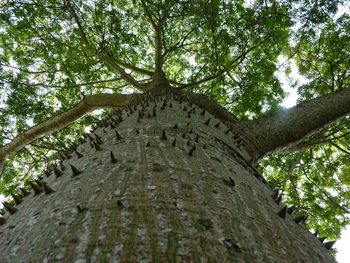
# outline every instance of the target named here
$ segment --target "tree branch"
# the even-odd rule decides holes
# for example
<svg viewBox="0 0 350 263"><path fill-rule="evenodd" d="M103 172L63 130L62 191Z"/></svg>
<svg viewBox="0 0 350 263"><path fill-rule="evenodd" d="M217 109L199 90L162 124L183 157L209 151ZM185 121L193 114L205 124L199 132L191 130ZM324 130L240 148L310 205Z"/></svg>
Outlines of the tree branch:
<svg viewBox="0 0 350 263"><path fill-rule="evenodd" d="M35 140L44 136L52 133L65 127L83 116L87 113L97 109L108 107L113 107L124 106L131 102L137 95L111 94L99 94L85 97L84 99L72 108L53 117L43 122L16 136L10 143L3 145L0 149L0 171L1 171L5 161L9 155L18 151L28 144Z"/></svg>
<svg viewBox="0 0 350 263"><path fill-rule="evenodd" d="M16 83L25 86L30 87L34 87L38 86L42 87L61 88L65 87L62 85L51 85L44 83L32 83L26 82L8 81L4 81L2 82L0 82L0 84L9 83ZM69 86L74 87L79 87L83 86L99 84L104 83L112 82L121 80L121 78L119 76L118 78L114 78L105 80L94 81L82 83L75 83ZM1 81L1 78L0 80Z"/></svg>
<svg viewBox="0 0 350 263"><path fill-rule="evenodd" d="M154 73L155 72L144 69L138 67L128 63L122 61L115 58L114 57L115 62L119 64L119 65L124 67L125 68L132 70L132 71L152 77Z"/></svg>
<svg viewBox="0 0 350 263"><path fill-rule="evenodd" d="M327 200L331 202L332 204L336 206L342 210L347 214L350 212L344 207L339 204L333 200L333 197L329 195L329 193L325 190L319 187L316 182L309 177L306 172L304 165L302 165L300 166L304 174L304 175L307 179L309 181L325 196Z"/></svg>
<svg viewBox="0 0 350 263"><path fill-rule="evenodd" d="M35 75L39 75L49 73L56 73L60 71L61 70L46 71L48 70L36 71L32 71L18 67L8 64L5 64L1 62L0 61L0 66L9 68L13 69L26 73Z"/></svg>
<svg viewBox="0 0 350 263"><path fill-rule="evenodd" d="M87 35L77 14L71 4L69 0L65 0L65 5L69 10L73 17L79 29L80 34L84 44L85 44L89 51L103 63L111 67L115 71L119 74L122 79L128 82L136 88L142 91L148 91L149 85L140 83L134 78L129 74L126 73L122 67L128 68L143 74L147 75L152 76L152 72L147 71L134 66L116 59L107 52L105 51L99 51L94 47L92 45L88 39Z"/></svg>
<svg viewBox="0 0 350 263"><path fill-rule="evenodd" d="M319 97L286 110L282 110L274 115L256 120L246 121L236 125L236 129L241 130L246 138L247 148L253 160L257 160L269 153L298 143L316 131L327 126L350 113L350 87L336 92Z"/></svg>
<svg viewBox="0 0 350 263"><path fill-rule="evenodd" d="M77 14L72 6L70 2L70 0L65 0L64 3L65 7L68 8L69 11L73 17L79 29L79 31L81 35L81 37L85 45L89 48L90 48L90 44L85 31L83 27Z"/></svg>
<svg viewBox="0 0 350 263"><path fill-rule="evenodd" d="M240 82L231 75L233 74L231 74L226 66L222 65L222 66L224 69L224 70L231 80L235 83L236 83L238 87L242 88L242 86Z"/></svg>
<svg viewBox="0 0 350 263"><path fill-rule="evenodd" d="M174 51L186 45L185 42L188 38L194 31L198 29L197 27L195 28L193 28L189 31L182 37L173 45L167 48L165 48L165 52L164 52L163 56L165 56L169 53Z"/></svg>
<svg viewBox="0 0 350 263"><path fill-rule="evenodd" d="M310 149L316 145L327 143L331 143L336 140L340 139L349 135L350 133L350 132L347 132L341 135L329 138L328 137L332 135L328 135L323 138L324 137L315 139L317 140L303 141L297 144L293 144L293 145L283 150L284 153L290 153L302 150ZM329 139L324 139L327 138L328 138Z"/></svg>
<svg viewBox="0 0 350 263"><path fill-rule="evenodd" d="M183 89L192 87L197 86L203 83L207 82L216 78L222 74L222 71L219 72L219 73L212 76L207 77L197 81L191 83L180 85L182 86L177 87L177 90L183 90Z"/></svg>
<svg viewBox="0 0 350 263"><path fill-rule="evenodd" d="M194 87L192 86L197 86L201 84L214 79L226 72L229 73L230 68L235 64L238 63L242 62L246 57L248 53L249 53L262 44L262 42L259 43L249 48L240 54L231 61L227 66L223 65L221 66L225 69L220 70L217 74L204 78L203 79L192 83L184 84L178 87L177 89L181 90L187 88ZM231 75L231 78L239 87L240 85L239 81L235 80L232 76L233 75L229 74L229 78Z"/></svg>
<svg viewBox="0 0 350 263"><path fill-rule="evenodd" d="M148 17L153 28L155 29L157 28L157 24L153 18L147 6L146 5L145 0L141 0L141 3L144 10L147 16Z"/></svg>
<svg viewBox="0 0 350 263"><path fill-rule="evenodd" d="M119 73L121 78L126 81L128 82L136 88L142 91L148 91L151 83L141 83L134 78L129 74L127 74L121 66L119 66L118 62L108 53L104 51L105 52L96 52L96 56L100 59L100 61L109 66L118 73Z"/></svg>
<svg viewBox="0 0 350 263"><path fill-rule="evenodd" d="M348 155L350 155L350 152L344 149L335 143L334 142L330 142L330 144L337 148L339 150L343 152Z"/></svg>

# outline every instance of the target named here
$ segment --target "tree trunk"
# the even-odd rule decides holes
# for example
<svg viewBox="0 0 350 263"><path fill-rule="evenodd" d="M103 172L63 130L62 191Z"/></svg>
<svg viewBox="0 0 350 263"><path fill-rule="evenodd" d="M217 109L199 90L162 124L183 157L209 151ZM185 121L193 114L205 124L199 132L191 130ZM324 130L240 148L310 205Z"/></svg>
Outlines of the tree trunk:
<svg viewBox="0 0 350 263"><path fill-rule="evenodd" d="M44 180L55 192L47 195L41 194L28 197L16 207L18 211L12 215L6 215L6 223L0 226L0 246L1 262L193 262L335 262L334 258L318 239L311 234L303 224L297 224L291 215L277 215L283 206L277 204L271 196L273 192L254 168L246 160L248 156L244 149L239 149L227 127L208 112L179 99L151 98L121 113L123 119L115 129L114 124L96 129L92 136L95 140L88 139L75 149L84 156L81 158L74 152L71 157L63 161L64 169L63 174L57 178L57 171ZM116 129L123 139L117 138Z"/></svg>

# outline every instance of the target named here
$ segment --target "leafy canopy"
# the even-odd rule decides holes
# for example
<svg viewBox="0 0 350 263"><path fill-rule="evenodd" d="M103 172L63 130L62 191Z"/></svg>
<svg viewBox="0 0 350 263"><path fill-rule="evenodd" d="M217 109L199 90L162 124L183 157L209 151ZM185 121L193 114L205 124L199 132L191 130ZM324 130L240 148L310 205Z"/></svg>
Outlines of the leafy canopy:
<svg viewBox="0 0 350 263"><path fill-rule="evenodd" d="M307 84L292 83L298 91L300 101L308 100L349 86L349 61L350 15L338 13L343 1L326 0L298 1L291 0L269 1L198 0L194 1L168 0L87 0L3 0L0 4L0 145L4 144L25 130L78 103L84 96L108 92L127 92L139 90L151 83L162 70L170 84L174 87L208 95L241 119L254 118L277 111L285 95L275 73L282 68L279 58L283 57L286 74L290 73L290 63L294 60L300 72L307 80ZM342 227L348 223L350 174L349 122L346 118L314 135L297 145L293 153L274 155L262 161L260 165L271 184L282 189L287 203L297 205L299 213L310 214L309 226L330 238L337 238ZM64 149L98 119L109 111L90 115L62 130L34 142L10 157L0 183L0 191L6 195L18 189L26 179L35 178Z"/></svg>

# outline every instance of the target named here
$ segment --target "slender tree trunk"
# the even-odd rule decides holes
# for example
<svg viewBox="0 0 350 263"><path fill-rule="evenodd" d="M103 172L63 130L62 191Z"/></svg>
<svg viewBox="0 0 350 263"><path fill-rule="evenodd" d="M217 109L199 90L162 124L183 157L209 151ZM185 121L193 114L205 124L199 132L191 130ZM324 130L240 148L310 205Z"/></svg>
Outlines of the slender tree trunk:
<svg viewBox="0 0 350 263"><path fill-rule="evenodd" d="M12 215L6 215L6 223L0 226L0 246L1 262L191 262L331 262L336 261L318 239L311 234L303 224L296 223L288 213L285 218L277 213L283 208L272 199L272 190L244 157L245 153L241 151L232 137L236 131L226 132L229 128L211 114L186 100L160 97L155 100L151 98L116 115L111 125L98 128L85 142L78 146L72 157L63 161L64 170L60 177L57 170L44 180L55 192L48 195L42 194L26 197L24 201L16 207L18 211ZM115 127L115 121L122 117L122 121Z"/></svg>

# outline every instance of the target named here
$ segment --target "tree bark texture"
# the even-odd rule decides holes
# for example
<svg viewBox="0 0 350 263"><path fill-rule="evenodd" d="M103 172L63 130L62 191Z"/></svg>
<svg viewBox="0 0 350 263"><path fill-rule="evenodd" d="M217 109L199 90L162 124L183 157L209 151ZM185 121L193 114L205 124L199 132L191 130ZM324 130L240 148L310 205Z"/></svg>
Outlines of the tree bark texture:
<svg viewBox="0 0 350 263"><path fill-rule="evenodd" d="M127 105L137 97L132 95L118 94L103 94L87 96L80 102L72 108L55 116L54 116L43 122L22 133L15 137L13 141L1 147L0 148L0 166L3 164L8 156L9 155L21 149L31 142L39 138L52 133L67 126L78 119L83 116L87 113L100 108L123 106Z"/></svg>
<svg viewBox="0 0 350 263"><path fill-rule="evenodd" d="M257 161L267 154L276 150L289 147L301 141L316 131L334 122L348 114L350 110L350 87L333 93L318 97L307 102L299 104L291 108L284 111L279 111L277 114L257 120L242 122L236 125L236 129L241 129L247 141L247 146L251 144L249 152L253 160Z"/></svg>
<svg viewBox="0 0 350 263"><path fill-rule="evenodd" d="M272 190L244 157L244 149L240 149L232 138L234 132L227 132L228 128L211 114L184 100L162 97L146 101L123 110L121 114L122 120L119 124L97 128L86 140L75 149L84 156L80 157L75 153L63 162L63 174L58 177L53 173L43 180L56 191L49 195L33 193L17 206L18 211L11 215L5 215L6 223L0 226L0 262L222 262L308 262L323 263L335 262L334 258L318 239L311 234L303 224L297 224L288 213L284 219L277 214L283 208L272 199Z"/></svg>

